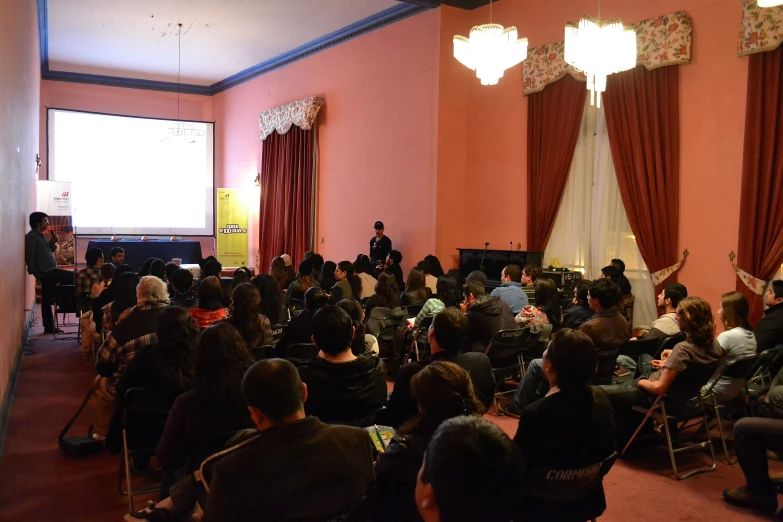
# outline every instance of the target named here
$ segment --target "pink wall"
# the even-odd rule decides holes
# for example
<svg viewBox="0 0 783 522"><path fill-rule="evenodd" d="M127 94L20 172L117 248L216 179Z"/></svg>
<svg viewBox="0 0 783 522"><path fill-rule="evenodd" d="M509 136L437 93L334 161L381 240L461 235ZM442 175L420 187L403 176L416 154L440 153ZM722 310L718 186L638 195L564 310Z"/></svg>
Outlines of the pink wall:
<svg viewBox="0 0 783 522"><path fill-rule="evenodd" d="M217 155L218 175L226 187L251 189L253 179L260 166L261 148L257 115L262 111L312 95L324 97L325 104L318 117L318 129L320 162L317 221L317 249L328 259L339 261L367 252L375 220L383 220L394 247L404 253L404 270L435 249L438 109L438 64L439 10L432 10L373 32L238 86L215 96L213 110L220 129ZM267 267L270 260L262 260L262 266ZM254 244L251 256L257 251Z"/></svg>
<svg viewBox="0 0 783 522"><path fill-rule="evenodd" d="M28 214L32 211L35 197L35 178L34 161L38 148L38 117L40 89L40 66L36 4L27 0L7 0L0 5L0 108L0 198L0 263L5 273L0 289L0 301L3 305L0 315L0 404L5 396L11 371L21 345L25 320L32 303L33 277L27 276L24 261L24 236L29 229ZM0 425L0 433L5 429Z"/></svg>
<svg viewBox="0 0 783 522"><path fill-rule="evenodd" d="M746 90L747 59L736 57L737 35L741 19L740 3L735 0L660 0L653 2L638 0L606 0L602 2L602 17L621 17L624 22L633 22L680 10L689 13L694 21L693 64L681 67L680 84L681 131L681 187L680 250L688 248L691 255L679 277L693 295L701 295L717 308L720 293L734 289L735 276L728 263L727 254L737 246L739 198ZM522 94L522 67L518 66L506 72L497 86L481 86L478 80L468 75L452 74L452 88L461 91L467 89L467 131L454 143L445 144L444 128L465 129L465 116L462 112L440 113L440 148L450 149L455 156L462 157L467 149L465 188L475 206L461 229L452 228L437 237L440 253L456 243L477 247L488 241L502 249L510 242L526 244L526 166L527 100ZM567 2L542 2L530 0L507 0L493 6L494 21L506 26L516 25L521 35L529 39L531 47L562 40L565 21L576 21L584 13L595 15L596 3L592 0L574 0ZM488 8L471 11L468 20L446 14L455 10L443 7L441 75L456 62L444 44L454 34L466 34L470 25L487 22ZM439 162L447 161L442 152Z"/></svg>
<svg viewBox="0 0 783 522"><path fill-rule="evenodd" d="M40 179L45 179L48 160L46 156L46 129L47 107L155 118L177 118L177 94L162 92L52 81L41 81L40 129L40 147L43 164L40 174ZM187 95L180 95L180 118L202 121L213 121L212 106L213 98L207 96ZM200 240L204 257L214 254L214 242L212 237L192 238ZM78 242L76 256L78 262L83 262L87 244L87 240ZM216 134L220 131L216 124ZM216 181L219 188L220 183Z"/></svg>

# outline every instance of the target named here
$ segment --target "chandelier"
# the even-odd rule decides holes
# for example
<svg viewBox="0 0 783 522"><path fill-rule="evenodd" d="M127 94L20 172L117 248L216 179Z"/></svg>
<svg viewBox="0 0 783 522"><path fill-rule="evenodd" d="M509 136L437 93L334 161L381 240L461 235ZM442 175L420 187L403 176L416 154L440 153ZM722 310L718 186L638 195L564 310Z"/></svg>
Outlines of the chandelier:
<svg viewBox="0 0 783 522"><path fill-rule="evenodd" d="M567 23L565 28L564 61L579 71L583 71L587 77L587 87L591 94L591 105L597 105L600 109L601 95L606 89L607 75L628 70L636 66L637 55L636 34L634 30L625 28L619 19L600 21L600 0L599 3L598 20L584 15L578 25L571 22Z"/></svg>
<svg viewBox="0 0 783 522"><path fill-rule="evenodd" d="M528 42L526 38L519 39L516 27L512 26L504 29L501 25L492 23L492 4L490 0L490 23L472 27L468 38L458 35L453 37L454 49L454 57L461 63L470 69L474 70L482 85L495 85L503 75L505 70L518 64L527 58Z"/></svg>

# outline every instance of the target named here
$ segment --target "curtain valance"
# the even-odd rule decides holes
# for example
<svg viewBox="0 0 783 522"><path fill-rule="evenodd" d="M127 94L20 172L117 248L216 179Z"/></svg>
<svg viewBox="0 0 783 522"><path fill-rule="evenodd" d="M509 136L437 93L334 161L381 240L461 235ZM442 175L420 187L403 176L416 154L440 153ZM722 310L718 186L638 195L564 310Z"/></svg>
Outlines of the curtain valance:
<svg viewBox="0 0 783 522"><path fill-rule="evenodd" d="M260 132L261 130L260 138L263 142L275 129L281 135L287 133L293 124L304 130L310 130L314 123L317 115L324 102L322 98L313 96L268 110L259 114Z"/></svg>
<svg viewBox="0 0 783 522"><path fill-rule="evenodd" d="M685 12L676 12L628 25L636 30L637 44L637 64L649 69L690 63L692 50L692 34L693 26L691 17ZM568 74L580 81L586 81L584 74L566 63L564 59L564 41L529 49L528 57L523 64L524 85L523 89L525 95L541 91L548 85Z"/></svg>
<svg viewBox="0 0 783 522"><path fill-rule="evenodd" d="M783 43L783 7L763 8L758 7L757 0L741 0L743 11L742 26L739 34L738 51L738 56L744 56L760 52L775 50Z"/></svg>

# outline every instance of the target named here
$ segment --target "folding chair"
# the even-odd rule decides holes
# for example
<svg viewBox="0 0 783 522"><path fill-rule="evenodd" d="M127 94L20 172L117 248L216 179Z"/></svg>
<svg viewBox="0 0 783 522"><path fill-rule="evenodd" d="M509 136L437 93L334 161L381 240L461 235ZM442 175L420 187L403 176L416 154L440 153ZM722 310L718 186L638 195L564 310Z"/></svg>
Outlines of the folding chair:
<svg viewBox="0 0 783 522"><path fill-rule="evenodd" d="M403 357L402 365L413 360L418 361L422 359L421 352L429 353L429 345L428 330L433 321L434 317L430 316L423 319L417 327L412 331L411 336L412 340L411 347ZM420 349L420 345L425 350Z"/></svg>
<svg viewBox="0 0 783 522"><path fill-rule="evenodd" d="M118 490L120 494L127 496L129 513L135 512L134 497L138 495L160 492L160 483L137 490L133 490L133 459L142 459L146 460L155 455L156 446L163 431L169 412L169 408L160 408L159 403L159 391L147 388L129 388L124 395L125 407L123 415L122 438L122 452L119 469L118 480ZM133 426L144 426L143 433L138 431ZM123 474L125 477L127 490L123 490Z"/></svg>
<svg viewBox="0 0 783 522"><path fill-rule="evenodd" d="M604 460L572 468L561 468L547 467L535 469L528 473L526 480L526 486L519 520L529 515L529 510L536 514L540 513L550 520L595 520L605 511L606 503L602 482L618 458L618 454L614 452Z"/></svg>
<svg viewBox="0 0 783 522"><path fill-rule="evenodd" d="M55 340L74 340L81 341L80 314L78 299L74 285L64 285L60 284L55 286L54 293L54 332L53 336ZM57 330L61 327L76 327L75 332L63 332L67 335L58 337ZM75 322L66 322L66 315L74 314ZM58 318L59 313L62 317L62 323Z"/></svg>
<svg viewBox="0 0 783 522"><path fill-rule="evenodd" d="M752 374L748 381L748 386L751 398L756 399L767 392L775 375L772 373L777 361L783 354L783 345L778 345L760 353L753 369Z"/></svg>
<svg viewBox="0 0 783 522"><path fill-rule="evenodd" d="M264 359L275 358L276 354L274 346L270 345L265 345L256 347L250 349L251 354L256 362Z"/></svg>
<svg viewBox="0 0 783 522"><path fill-rule="evenodd" d="M276 345L277 342L281 339L283 334L283 330L287 323L280 323L271 325L271 327L273 338L272 345Z"/></svg>
<svg viewBox="0 0 783 522"><path fill-rule="evenodd" d="M494 398L494 405L498 416L507 413L499 405L498 398L508 394L514 393L514 390L500 391L507 378L521 378L525 372L525 365L522 354L525 348L531 343L538 343L538 334L533 332L528 328L498 331L492 338L485 352L490 361L492 371L495 377L496 383Z"/></svg>
<svg viewBox="0 0 783 522"><path fill-rule="evenodd" d="M726 438L722 427L721 410L725 411L729 408L730 404L720 404L718 401L714 391L715 386L720 379L725 377L728 378L747 380L753 370L759 356L756 354L737 359L726 364L720 374L710 385L704 394L702 398L705 405L712 408L715 414L717 424L724 452L727 462L731 465L735 464L738 460L730 458L726 442Z"/></svg>
<svg viewBox="0 0 783 522"><path fill-rule="evenodd" d="M680 332L680 333L660 339L659 342L658 347L653 356L654 359L659 359L663 351L668 349L672 349L678 344L686 340L686 335L684 332Z"/></svg>
<svg viewBox="0 0 783 522"><path fill-rule="evenodd" d="M295 359L305 361L317 358L320 350L314 343L295 343L288 346L286 350L286 359Z"/></svg>
<svg viewBox="0 0 783 522"><path fill-rule="evenodd" d="M616 362L619 351L623 345L616 346L597 346L598 360L596 371L591 381L591 385L611 385L617 364Z"/></svg>
<svg viewBox="0 0 783 522"><path fill-rule="evenodd" d="M621 452L624 455L649 418L663 425L672 467L674 474L680 481L697 474L715 470L717 465L713 444L708 430L709 422L700 391L718 367L718 362L710 365L691 365L683 372L676 377L670 386L668 394L660 395L656 398L651 407L633 406L633 410L645 414L644 418ZM678 470L676 460L677 453L694 449L703 449L707 445L710 449L712 465L695 469L682 475ZM692 445L675 448L672 433L672 426L677 427L682 423L684 430L691 419L703 422L705 440ZM698 400L698 410L686 408L688 401L695 396ZM667 401L670 405L667 413Z"/></svg>
<svg viewBox="0 0 783 522"><path fill-rule="evenodd" d="M636 360L642 355L645 354L654 355L656 352L659 345L659 339L652 338L654 339L645 339L628 341L628 342L620 347L618 355L624 355Z"/></svg>
<svg viewBox="0 0 783 522"><path fill-rule="evenodd" d="M634 294L630 294L622 297L623 314L628 320L630 326L633 330L633 311L635 299Z"/></svg>
<svg viewBox="0 0 783 522"><path fill-rule="evenodd" d="M408 305L405 309L408 316L409 317L415 317L420 313L423 308L423 305Z"/></svg>

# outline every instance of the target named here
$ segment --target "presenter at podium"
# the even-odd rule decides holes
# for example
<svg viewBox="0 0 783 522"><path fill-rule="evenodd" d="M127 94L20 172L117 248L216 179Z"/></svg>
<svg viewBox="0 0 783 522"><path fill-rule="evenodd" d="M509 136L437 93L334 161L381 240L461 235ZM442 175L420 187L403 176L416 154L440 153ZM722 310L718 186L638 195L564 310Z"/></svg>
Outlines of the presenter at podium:
<svg viewBox="0 0 783 522"><path fill-rule="evenodd" d="M50 231L48 241L43 233L49 228L49 222L48 215L42 212L35 212L29 215L29 223L32 230L26 234L25 243L26 262L28 273L35 276L40 282L42 289L42 300L41 313L45 333L55 333L52 305L54 304L55 288L57 284L74 284L74 277L73 272L63 270L58 268L53 254L58 245L58 237L54 231Z"/></svg>

